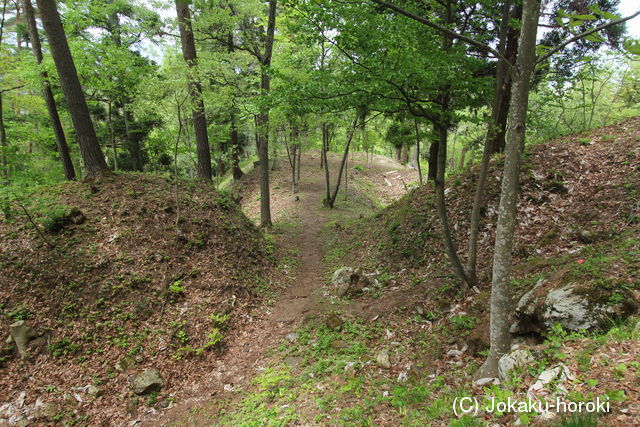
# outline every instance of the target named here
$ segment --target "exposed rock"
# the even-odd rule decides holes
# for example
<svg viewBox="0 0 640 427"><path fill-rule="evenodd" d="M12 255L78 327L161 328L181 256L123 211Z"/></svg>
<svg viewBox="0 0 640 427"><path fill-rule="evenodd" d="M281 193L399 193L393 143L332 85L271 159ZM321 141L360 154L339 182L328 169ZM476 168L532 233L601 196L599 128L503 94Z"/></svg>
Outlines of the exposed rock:
<svg viewBox="0 0 640 427"><path fill-rule="evenodd" d="M295 371L299 369L304 363L304 359L303 357L293 356L289 356L285 358L284 359L284 363L288 365L291 369L293 371Z"/></svg>
<svg viewBox="0 0 640 427"><path fill-rule="evenodd" d="M327 327L331 329L336 330L341 328L344 322L343 321L337 314L333 313L332 313L327 316L326 323Z"/></svg>
<svg viewBox="0 0 640 427"><path fill-rule="evenodd" d="M376 357L376 362L379 367L386 369L390 369L392 365L391 364L390 357L387 351L383 349Z"/></svg>
<svg viewBox="0 0 640 427"><path fill-rule="evenodd" d="M86 389L86 393L91 396L96 397L97 397L101 396L103 392L102 391L101 389L94 385L88 385Z"/></svg>
<svg viewBox="0 0 640 427"><path fill-rule="evenodd" d="M136 374L133 378L131 382L132 388L134 392L139 395L142 395L160 391L164 384L156 369L147 369L140 373Z"/></svg>
<svg viewBox="0 0 640 427"><path fill-rule="evenodd" d="M338 350L343 349L348 347L348 344L341 340L335 340L330 343L331 348Z"/></svg>
<svg viewBox="0 0 640 427"><path fill-rule="evenodd" d="M614 302L611 298L613 291L602 287L591 287L587 284L565 283L564 277L567 272L566 268L547 280L541 279L533 288L522 296L517 304L515 316L516 321L511 325L510 331L514 334L523 334L531 332L544 333L550 329L554 324L559 323L565 329L573 331L603 329L610 325L612 319L624 319L637 310L637 304L630 298L626 298L622 301Z"/></svg>
<svg viewBox="0 0 640 427"><path fill-rule="evenodd" d="M288 333L285 337L289 342L293 343L297 341L299 337L299 336L297 333L293 332L292 333Z"/></svg>
<svg viewBox="0 0 640 427"><path fill-rule="evenodd" d="M498 384L499 382L498 378L494 378L486 377L485 378L481 378L475 381L474 384L479 386L483 386L490 383L493 384Z"/></svg>
<svg viewBox="0 0 640 427"><path fill-rule="evenodd" d="M535 392L541 390L554 380L558 379L559 382L563 382L575 379L575 376L572 374L567 366L561 363L553 368L543 371L538 377L535 383L531 385L528 391L531 392Z"/></svg>
<svg viewBox="0 0 640 427"><path fill-rule="evenodd" d="M336 294L338 297L349 296L354 296L362 293L365 287L367 287L371 284L370 279L366 276L358 269L355 270L350 267L342 267L334 272L332 279L332 284L336 290Z"/></svg>
<svg viewBox="0 0 640 427"><path fill-rule="evenodd" d="M535 360L529 351L524 349L519 349L512 352L508 353L504 355L499 359L498 364L499 378L503 381L508 379L508 374L515 369L526 366Z"/></svg>
<svg viewBox="0 0 640 427"><path fill-rule="evenodd" d="M28 351L27 347L30 340L36 337L36 335L32 328L26 325L25 320L20 320L10 325L10 337L16 345L19 354L22 360L28 358Z"/></svg>
<svg viewBox="0 0 640 427"><path fill-rule="evenodd" d="M135 358L127 355L120 359L115 365L115 369L120 372L126 371L130 368L135 365Z"/></svg>
<svg viewBox="0 0 640 427"><path fill-rule="evenodd" d="M344 368L344 372L348 375L354 375L356 371L356 362L347 362L347 363Z"/></svg>
<svg viewBox="0 0 640 427"><path fill-rule="evenodd" d="M42 402L39 398L35 404L35 415L36 419L43 420L52 420L60 411L60 407L56 403L52 402Z"/></svg>
<svg viewBox="0 0 640 427"><path fill-rule="evenodd" d="M576 236L577 240L581 242L582 243L592 243L598 240L599 236L599 235L589 230L583 229L581 229L577 231Z"/></svg>

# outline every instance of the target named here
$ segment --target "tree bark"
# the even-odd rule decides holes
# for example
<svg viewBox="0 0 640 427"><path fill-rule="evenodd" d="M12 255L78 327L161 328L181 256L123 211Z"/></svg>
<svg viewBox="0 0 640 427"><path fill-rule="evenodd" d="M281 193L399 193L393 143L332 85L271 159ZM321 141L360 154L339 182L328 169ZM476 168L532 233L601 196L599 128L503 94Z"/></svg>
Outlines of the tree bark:
<svg viewBox="0 0 640 427"><path fill-rule="evenodd" d="M517 201L519 190L519 179L521 156L524 145L530 83L536 57L535 52L537 31L540 9L540 0L524 0L520 40L516 65L512 68L513 92L509 114L507 143L505 149L505 161L503 174L494 252L492 286L490 306L490 351L487 359L476 375L480 377L498 377L498 362L501 356L509 351L511 338L509 330L512 311L512 301L510 289L510 278L512 259L512 251L517 212Z"/></svg>
<svg viewBox="0 0 640 427"><path fill-rule="evenodd" d="M484 205L485 189L490 159L496 148L496 139L501 125L500 120L505 95L504 91L508 73L508 64L502 59L498 59L492 106L492 114L488 124L483 151L470 220L468 253L466 270L470 283L475 286L478 282L477 273L477 252L480 217L480 213ZM500 30L499 52L504 54L506 48L510 10L510 2L505 2L503 8L503 15Z"/></svg>
<svg viewBox="0 0 640 427"><path fill-rule="evenodd" d="M439 136L437 162L437 174L434 181L436 204L436 208L441 224L441 232L446 254L451 264L452 270L459 282L469 284L469 282L461 262L458 256L454 240L450 229L446 207L445 188L446 151L447 147L448 128L447 124L434 124ZM445 107L448 102L444 102Z"/></svg>
<svg viewBox="0 0 640 427"><path fill-rule="evenodd" d="M428 165L428 169L427 180L430 181L435 181L437 174L437 170L439 147L439 141L435 140L431 142L429 149Z"/></svg>
<svg viewBox="0 0 640 427"><path fill-rule="evenodd" d="M505 151L505 140L507 121L512 89L512 75L504 70L500 73L500 78L496 77L497 90L495 95L498 99L498 110L494 119L495 127L494 135L490 142L491 154ZM520 33L519 29L506 25L505 43L504 50L500 51L511 64L515 64L517 59L518 49L518 38ZM516 20L520 20L522 15L522 5L516 5L511 13L507 9L507 24L510 18ZM502 62L504 68L506 68L505 60L501 59L498 62L498 68ZM512 2L505 2L509 7Z"/></svg>
<svg viewBox="0 0 640 427"><path fill-rule="evenodd" d="M269 108L264 102L257 117L259 141L258 148L258 152L260 163L260 182L261 204L261 227L270 228L272 224L270 205L269 164ZM265 42L264 53L261 58L261 93L264 97L270 92L270 81L269 68L271 63L275 33L277 0L269 0L269 7L267 27Z"/></svg>
<svg viewBox="0 0 640 427"><path fill-rule="evenodd" d="M326 205L331 198L330 181L330 174L327 159L327 152L328 146L329 132L327 124L323 122L322 127L322 145L321 160L324 165L325 173L326 193L325 198L323 202Z"/></svg>
<svg viewBox="0 0 640 427"><path fill-rule="evenodd" d="M47 73L46 71L40 71L42 95L45 102L54 133L58 150L66 179L75 181L76 177L74 167L70 155L69 149L59 115ZM36 22L34 10L30 0L23 0L23 7L32 49L38 65L40 66L43 60L41 44Z"/></svg>
<svg viewBox="0 0 640 427"><path fill-rule="evenodd" d="M416 140L415 157L416 167L418 171L419 175L419 182L421 186L423 183L423 177L420 162L420 145L419 128L418 123L416 119L414 119L415 130L416 136Z"/></svg>
<svg viewBox="0 0 640 427"><path fill-rule="evenodd" d="M231 151L232 173L234 181L240 180L244 174L244 173L240 167L239 160L240 150L238 132L235 113L232 112L231 117Z"/></svg>
<svg viewBox="0 0 640 427"><path fill-rule="evenodd" d="M37 0L43 26L49 42L50 51L54 61L67 102L83 160L86 174L89 177L100 174L108 173L108 168L102 151L99 144L73 60L56 5L55 0Z"/></svg>
<svg viewBox="0 0 640 427"><path fill-rule="evenodd" d="M337 197L341 182L343 172L349 152L349 148L354 135L358 120L359 116L357 114L348 134L344 152L339 171L337 179L336 186L333 193L327 201L326 204L330 209L333 209L335 201ZM328 174L328 167L327 172Z"/></svg>
<svg viewBox="0 0 640 427"><path fill-rule="evenodd" d="M190 92L192 107L192 118L196 140L196 144L198 163L198 177L205 182L211 182L212 178L211 156L207 130L207 126L205 114L204 104L202 96L202 87L196 76L191 75L189 79ZM179 26L183 57L189 68L193 70L197 63L197 55L191 21L191 15L187 0L176 0L175 2Z"/></svg>
<svg viewBox="0 0 640 427"><path fill-rule="evenodd" d="M6 131L4 121L2 93L0 91L0 162L2 169L1 173L2 175L2 185L9 185L9 174L7 157L7 151L8 147L6 135ZM0 18L0 48L2 44L3 38L4 28L6 17L7 0L3 0L2 14ZM3 205L3 209L5 212L5 217L8 217L8 209L4 209Z"/></svg>

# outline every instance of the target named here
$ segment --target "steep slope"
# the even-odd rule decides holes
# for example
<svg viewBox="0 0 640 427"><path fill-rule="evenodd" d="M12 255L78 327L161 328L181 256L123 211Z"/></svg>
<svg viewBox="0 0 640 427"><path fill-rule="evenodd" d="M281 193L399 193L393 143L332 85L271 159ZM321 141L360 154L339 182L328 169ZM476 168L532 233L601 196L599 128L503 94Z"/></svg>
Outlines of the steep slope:
<svg viewBox="0 0 640 427"><path fill-rule="evenodd" d="M30 196L11 202L8 220L0 223L0 301L3 335L8 334L9 324L23 319L39 336L29 344L29 360L22 362L13 346L4 346L0 366L0 402L13 402L0 416L27 414L33 417L37 399L47 403L56 419L68 422L89 419L93 423L115 423L128 412L135 413L142 402L153 403L158 393L138 398L130 391L129 378L147 367L157 369L164 382L162 397L194 378L224 347L224 341L232 339L246 312L269 291L264 276L270 272L272 246L229 198L202 184L182 181L177 187L170 180L139 174L107 176L98 182L72 182L35 190ZM97 396L87 392L86 385L98 386Z"/></svg>

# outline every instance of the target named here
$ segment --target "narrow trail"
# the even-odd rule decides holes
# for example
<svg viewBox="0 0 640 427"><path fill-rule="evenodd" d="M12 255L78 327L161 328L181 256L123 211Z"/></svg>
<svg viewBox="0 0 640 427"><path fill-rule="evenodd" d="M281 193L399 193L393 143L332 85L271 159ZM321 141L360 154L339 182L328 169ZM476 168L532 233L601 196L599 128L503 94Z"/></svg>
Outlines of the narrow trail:
<svg viewBox="0 0 640 427"><path fill-rule="evenodd" d="M278 291L274 297L272 305L263 307L253 314L226 344L225 351L189 390L184 390L178 404L165 411L143 417L138 425L150 426L167 425L194 425L211 424L211 417L216 418L215 402L233 397L231 392L244 386L269 363L268 352L299 326L309 317L323 314L328 309L321 292L326 271L323 261L322 227L329 219L326 209L322 208L321 201L325 190L324 173L319 167L318 158L311 155L304 155L302 159L302 175L298 187L297 199L291 193L288 165L280 164L283 169L272 175L272 211L275 224L286 222L289 226L276 228L280 245L296 254L297 262L295 276L286 287ZM245 181L246 190L253 188L254 193L247 191L244 198L249 201L243 208L250 217L259 211L259 198L255 196L256 180L255 174ZM382 158L375 163L371 173L382 176L400 165L388 159ZM335 174L338 159L330 159L330 170ZM400 177L397 182L398 188L402 186Z"/></svg>

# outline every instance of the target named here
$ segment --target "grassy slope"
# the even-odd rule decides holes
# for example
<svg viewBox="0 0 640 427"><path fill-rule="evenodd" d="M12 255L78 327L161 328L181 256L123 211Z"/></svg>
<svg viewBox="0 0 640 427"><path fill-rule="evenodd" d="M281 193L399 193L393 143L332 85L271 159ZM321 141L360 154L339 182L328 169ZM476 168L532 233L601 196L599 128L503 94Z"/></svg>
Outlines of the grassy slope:
<svg viewBox="0 0 640 427"><path fill-rule="evenodd" d="M251 387L227 402L207 409L207 416L221 423L278 425L293 423L373 425L481 425L489 421L511 426L518 418L512 414L480 414L479 418L456 419L451 405L458 396L495 397L503 400L512 395L522 397L540 372L564 361L577 378L567 385L570 400L588 401L602 395L611 399L612 412L599 420L605 424L640 422L638 411L632 408L640 398L637 384L640 373L639 321L635 317L617 325L607 333L569 334L555 329L542 341L525 342L540 356L527 371L518 371L505 387L472 385L470 378L486 353L488 317L488 278L497 206L501 160L493 160L489 196L483 220L480 264L483 281L480 295L472 295L454 284L443 257L431 192L426 188L417 189L372 219L328 222L325 228L327 246L325 261L329 271L346 264L377 272L381 286L360 297L333 301L337 313L345 322L340 330L329 330L323 317L314 318L298 331L299 337L294 343L284 342L273 353L263 374L255 378ZM541 277L563 268L567 280L580 281L594 289L607 289L607 298L638 298L640 253L638 203L640 191L640 117L617 125L531 147L525 156L513 285L518 297ZM476 169L451 178L448 196L452 223L461 249L465 249L465 236ZM374 360L381 350L390 352L392 369L379 369ZM595 425L599 418L586 416L576 419L564 418L563 425ZM520 417L522 422L543 423L533 415ZM586 230L592 238L588 244L582 236Z"/></svg>
<svg viewBox="0 0 640 427"><path fill-rule="evenodd" d="M0 224L0 311L4 332L11 322L24 319L43 336L32 350L31 360L23 365L9 346L0 352L0 401L13 400L18 392L26 391L26 405L32 405L37 398L60 403L59 419L67 422L89 419L92 423L113 422L138 409L139 400L127 394L128 375L144 368L156 367L164 378L166 385L160 396L152 396L147 403L152 404L188 382L216 356L224 340L231 339L242 321L238 319L268 291L264 277L272 268L272 247L232 201L209 187L192 181L179 184L179 219L174 184L161 178L139 174L123 174L104 178L99 182L74 182L39 188L21 201L53 248L36 232L17 202L12 203L11 219ZM74 407L61 401L73 388L95 383L104 391L103 396ZM123 373L116 369L118 361L126 366Z"/></svg>

